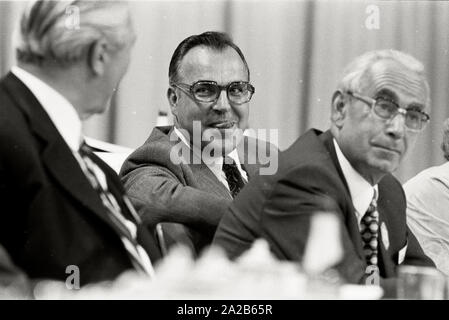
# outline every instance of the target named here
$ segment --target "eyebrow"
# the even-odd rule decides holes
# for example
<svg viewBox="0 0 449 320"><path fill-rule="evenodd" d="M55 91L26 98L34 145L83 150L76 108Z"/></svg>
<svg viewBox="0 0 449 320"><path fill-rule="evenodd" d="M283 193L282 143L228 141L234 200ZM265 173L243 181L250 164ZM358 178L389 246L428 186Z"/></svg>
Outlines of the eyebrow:
<svg viewBox="0 0 449 320"><path fill-rule="evenodd" d="M391 101L399 105L398 100L397 94L391 90L386 88L380 90L379 91L375 96L376 100L378 98L383 98ZM413 102L406 106L405 105L405 109L408 110L421 111L424 109L424 105L419 103L415 103Z"/></svg>
<svg viewBox="0 0 449 320"><path fill-rule="evenodd" d="M388 89L385 88L380 90L376 93L375 98L380 98L378 97L386 98L393 101L397 103L398 98L396 94L392 91Z"/></svg>

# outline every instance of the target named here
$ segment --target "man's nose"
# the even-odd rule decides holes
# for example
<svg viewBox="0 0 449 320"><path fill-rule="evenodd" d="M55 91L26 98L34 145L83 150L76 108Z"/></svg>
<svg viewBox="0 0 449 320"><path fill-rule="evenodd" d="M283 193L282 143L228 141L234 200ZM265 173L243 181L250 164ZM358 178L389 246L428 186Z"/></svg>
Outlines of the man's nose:
<svg viewBox="0 0 449 320"><path fill-rule="evenodd" d="M228 99L226 90L221 90L220 94L216 102L213 107L214 110L219 111L226 111L231 109L231 106Z"/></svg>
<svg viewBox="0 0 449 320"><path fill-rule="evenodd" d="M406 127L405 122L405 115L401 113L397 112L387 123L387 134L391 136L396 139L402 138L405 134Z"/></svg>

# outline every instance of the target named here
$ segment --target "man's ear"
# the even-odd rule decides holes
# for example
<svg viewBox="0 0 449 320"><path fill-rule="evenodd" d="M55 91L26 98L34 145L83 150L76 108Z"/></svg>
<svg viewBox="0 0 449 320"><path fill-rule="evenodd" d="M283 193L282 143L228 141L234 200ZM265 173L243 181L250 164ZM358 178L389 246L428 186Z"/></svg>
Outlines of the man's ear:
<svg viewBox="0 0 449 320"><path fill-rule="evenodd" d="M331 118L333 123L339 128L341 128L346 115L347 103L343 94L340 90L337 90L333 95L332 99L332 103Z"/></svg>
<svg viewBox="0 0 449 320"><path fill-rule="evenodd" d="M98 40L92 44L88 53L87 60L89 67L91 71L94 75L99 76L103 75L107 67L106 65L109 60L109 54L107 50L107 42L104 40Z"/></svg>
<svg viewBox="0 0 449 320"><path fill-rule="evenodd" d="M178 98L175 90L173 87L169 87L167 90L167 98L173 115L176 116L177 112L177 106Z"/></svg>

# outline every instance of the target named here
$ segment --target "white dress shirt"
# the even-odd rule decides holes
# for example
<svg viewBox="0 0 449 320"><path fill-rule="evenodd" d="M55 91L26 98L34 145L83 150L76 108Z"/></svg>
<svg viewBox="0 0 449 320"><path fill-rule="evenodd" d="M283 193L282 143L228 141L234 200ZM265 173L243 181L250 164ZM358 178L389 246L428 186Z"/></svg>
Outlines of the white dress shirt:
<svg viewBox="0 0 449 320"><path fill-rule="evenodd" d="M212 159L214 160L209 163L205 163L208 167L222 184L230 191L230 189L227 181L226 176L222 169L224 160L225 159L221 156ZM238 156L237 149L233 149L227 156L233 159L245 183L248 179L247 173L243 170ZM190 148L191 148L189 143L186 138L181 131L174 127L175 132L182 142ZM201 155L201 151L193 147L193 151L199 158Z"/></svg>
<svg viewBox="0 0 449 320"><path fill-rule="evenodd" d="M378 187L377 183L374 187L357 172L352 166L342 152L338 145L337 141L333 139L334 144L338 160L344 176L348 185L353 205L355 209L355 214L360 230L361 224L361 220L365 214L373 198L374 194L374 190L376 190L376 195L378 198Z"/></svg>

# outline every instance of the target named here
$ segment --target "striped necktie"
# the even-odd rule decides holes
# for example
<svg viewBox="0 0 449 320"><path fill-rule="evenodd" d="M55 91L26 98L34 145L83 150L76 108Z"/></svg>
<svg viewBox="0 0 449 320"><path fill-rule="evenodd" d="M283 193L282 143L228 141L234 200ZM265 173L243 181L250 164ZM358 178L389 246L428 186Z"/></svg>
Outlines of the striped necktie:
<svg viewBox="0 0 449 320"><path fill-rule="evenodd" d="M374 190L374 195L372 200L365 214L361 220L361 227L360 231L362 236L363 244L363 248L367 265L368 266L367 270L371 269L370 266L378 266L378 241L379 219L379 214L377 210L376 190Z"/></svg>
<svg viewBox="0 0 449 320"><path fill-rule="evenodd" d="M235 198L235 197L245 185L245 183L235 162L231 157L225 157L222 169L225 174L229 187L232 197Z"/></svg>
<svg viewBox="0 0 449 320"><path fill-rule="evenodd" d="M87 178L92 186L97 192L108 214L108 218L121 233L121 239L124 246L127 251L131 261L136 270L150 276L154 276L154 271L148 255L141 245L137 241L137 225L124 217L121 208L113 194L109 191L105 174L98 165L96 165L92 159L92 152L90 148L87 144L83 143L80 148L79 153L82 161L81 166ZM140 222L140 218L135 211L127 197L123 196L123 200L129 209L137 224Z"/></svg>

